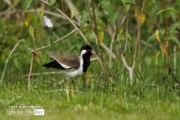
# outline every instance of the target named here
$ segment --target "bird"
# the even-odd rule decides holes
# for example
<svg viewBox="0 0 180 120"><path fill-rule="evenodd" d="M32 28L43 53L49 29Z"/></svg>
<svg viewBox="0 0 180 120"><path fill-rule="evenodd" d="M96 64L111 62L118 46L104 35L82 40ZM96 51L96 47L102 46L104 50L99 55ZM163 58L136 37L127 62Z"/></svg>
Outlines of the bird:
<svg viewBox="0 0 180 120"><path fill-rule="evenodd" d="M87 70L90 64L90 56L94 54L95 54L95 53L91 46L89 45L83 45L80 50L80 55L68 54L60 54L53 52L48 52L49 55L52 59L52 61L43 65L44 67L48 68L52 68L59 69L61 73L65 74L68 77L74 78L80 76L85 73L86 73Z"/></svg>

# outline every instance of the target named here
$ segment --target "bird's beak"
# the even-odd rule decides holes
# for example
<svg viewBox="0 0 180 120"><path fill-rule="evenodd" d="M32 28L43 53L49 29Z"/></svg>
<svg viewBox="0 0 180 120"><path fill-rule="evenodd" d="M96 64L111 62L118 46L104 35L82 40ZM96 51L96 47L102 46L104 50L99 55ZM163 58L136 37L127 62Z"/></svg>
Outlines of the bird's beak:
<svg viewBox="0 0 180 120"><path fill-rule="evenodd" d="M91 50L91 54L96 54L94 50Z"/></svg>

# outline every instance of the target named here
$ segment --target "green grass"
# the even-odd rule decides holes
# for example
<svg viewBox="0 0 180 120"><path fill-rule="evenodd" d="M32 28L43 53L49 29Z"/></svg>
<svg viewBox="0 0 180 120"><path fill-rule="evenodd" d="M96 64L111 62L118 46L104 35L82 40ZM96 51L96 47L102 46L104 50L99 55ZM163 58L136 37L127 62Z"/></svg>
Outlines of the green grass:
<svg viewBox="0 0 180 120"><path fill-rule="evenodd" d="M11 119L16 120L26 120L24 119L33 120L55 120L59 119L66 120L112 120L120 119L127 120L138 120L142 119L147 120L180 120L180 99L179 88L175 88L164 86L158 86L154 87L150 86L146 86L139 82L135 82L133 86L130 86L126 80L120 80L116 76L116 85L112 85L106 81L104 77L95 76L89 79L86 87L83 86L82 78L78 78L75 82L75 86L72 82L62 84L58 84L60 80L56 80L55 82L50 82L49 77L43 77L37 81L32 79L31 84L31 89L30 93L27 89L27 85L26 81L19 81L12 83L5 83L1 85L0 102L0 116L1 120L7 120ZM30 106L42 106L45 110L45 116L8 116L6 111L10 106L15 105L23 105ZM69 95L65 89L68 84L68 90L72 90L74 91L69 91ZM60 91L53 91L55 90L62 90Z"/></svg>
<svg viewBox="0 0 180 120"><path fill-rule="evenodd" d="M101 71L99 64L93 61L88 70L87 84L84 88L83 81L83 77L80 77L75 80L75 85L71 81L61 84L58 83L63 80L65 77L59 74L49 75L45 75L33 76L31 79L31 91L29 92L27 88L27 78L23 78L22 75L28 74L29 65L24 65L26 68L23 67L21 71L17 70L17 68L13 68L14 65L11 63L8 64L8 68L4 78L3 82L0 86L0 120L55 120L59 119L66 120L115 120L117 119L128 120L180 120L180 91L179 86L174 87L175 80L170 76L168 76L163 80L162 78L165 74L165 72L158 69L153 69L149 67L145 68L143 72L135 72L135 79L132 86L129 85L128 74L124 67L119 61L120 58L117 58L113 63L112 79L114 82L113 86L104 75L100 75ZM7 109L9 109L9 106L20 106L18 105L35 106L42 106L45 111L45 116L7 116ZM52 69L45 69L39 64L37 65L35 61L33 65L33 72L40 72L55 71ZM51 81L51 78L55 78L55 82ZM68 95L66 88L73 91L69 91ZM28 71L24 71L25 68ZM177 72L177 77L179 74Z"/></svg>

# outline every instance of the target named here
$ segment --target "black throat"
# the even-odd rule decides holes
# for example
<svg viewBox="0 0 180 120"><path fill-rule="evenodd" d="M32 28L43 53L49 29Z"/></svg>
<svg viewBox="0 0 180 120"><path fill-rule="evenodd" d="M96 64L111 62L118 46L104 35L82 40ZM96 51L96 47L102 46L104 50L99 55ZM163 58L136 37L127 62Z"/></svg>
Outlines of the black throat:
<svg viewBox="0 0 180 120"><path fill-rule="evenodd" d="M90 55L89 54L85 54L82 56L83 60L83 72L85 73L87 70L90 64Z"/></svg>

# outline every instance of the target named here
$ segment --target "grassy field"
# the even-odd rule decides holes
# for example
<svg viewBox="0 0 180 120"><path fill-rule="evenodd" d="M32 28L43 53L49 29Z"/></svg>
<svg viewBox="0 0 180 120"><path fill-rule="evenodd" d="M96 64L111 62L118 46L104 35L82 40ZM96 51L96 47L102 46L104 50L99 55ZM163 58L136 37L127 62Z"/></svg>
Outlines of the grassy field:
<svg viewBox="0 0 180 120"><path fill-rule="evenodd" d="M60 119L65 120L114 120L118 119L129 120L141 120L180 120L180 101L179 88L175 87L171 87L154 85L146 85L139 82L135 82L133 86L130 86L128 81L119 79L119 75L115 77L114 80L116 84L112 85L104 78L106 77L94 75L94 77L89 78L86 87L83 86L83 82L81 77L76 80L75 83L71 82L59 83L64 78L60 75L58 75L59 80L54 81L54 82L50 80L50 75L38 77L41 79L32 79L31 84L31 89L30 93L27 89L27 82L23 80L12 83L3 84L1 87L0 100L0 116L1 120L11 120L9 119L18 120L55 120ZM20 106L18 105L33 106L42 106L45 111L45 116L35 116L31 115L19 116L11 116L7 115L7 110L12 106Z"/></svg>

